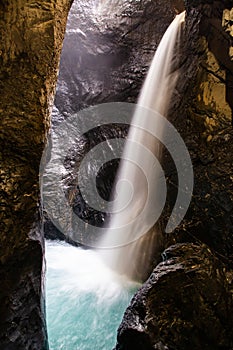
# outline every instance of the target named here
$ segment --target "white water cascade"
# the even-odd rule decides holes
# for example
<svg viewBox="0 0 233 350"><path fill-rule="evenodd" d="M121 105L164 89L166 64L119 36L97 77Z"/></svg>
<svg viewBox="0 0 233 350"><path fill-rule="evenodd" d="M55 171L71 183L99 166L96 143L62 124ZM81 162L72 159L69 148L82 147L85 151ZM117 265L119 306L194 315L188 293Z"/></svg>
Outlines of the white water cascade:
<svg viewBox="0 0 233 350"><path fill-rule="evenodd" d="M69 350L112 349L116 341L116 331L122 318L124 311L133 295L139 287L139 284L133 283L125 278L116 274L104 264L97 253L92 250L84 250L70 245L63 242L58 242L46 241L46 261L47 265L46 284L46 301L48 333L50 346L50 350Z"/></svg>
<svg viewBox="0 0 233 350"><path fill-rule="evenodd" d="M154 158L160 159L161 147L159 141L152 135L145 130L148 119L153 111L160 113L163 116L167 117L170 101L175 88L178 76L178 71L172 71L175 56L175 51L179 42L181 26L185 18L185 11L176 17L168 28L161 41L158 47L153 60L139 97L138 104L133 117L132 124L140 125L139 128L131 125L128 137L123 154L117 176L117 181L115 187L116 199L113 209L114 213L109 225L109 231L101 242L101 247L115 247L112 249L107 249L101 252L106 263L121 274L124 274L133 279L144 279L149 271L152 259L155 255L155 250L159 245L159 230L150 225L151 217L156 216L156 209L159 205L161 201L161 195L158 190L160 188L161 174L158 161L153 164L151 162L151 157L148 156L148 151L152 153ZM147 204L150 195L149 206L143 220L136 220ZM163 124L158 122L156 127L161 135L163 132ZM133 155L134 163L128 160ZM140 164L140 167L134 164Z"/></svg>

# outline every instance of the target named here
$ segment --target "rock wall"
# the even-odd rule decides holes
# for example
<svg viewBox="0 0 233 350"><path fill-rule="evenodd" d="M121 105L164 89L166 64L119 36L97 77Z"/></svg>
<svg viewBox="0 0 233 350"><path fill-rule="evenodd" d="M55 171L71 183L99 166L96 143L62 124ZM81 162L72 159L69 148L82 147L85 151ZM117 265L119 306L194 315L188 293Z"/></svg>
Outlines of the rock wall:
<svg viewBox="0 0 233 350"><path fill-rule="evenodd" d="M170 0L165 2L158 0L128 1L124 0L114 1L107 0L103 1L87 0L89 1L75 1L70 11L61 59L60 69L53 113L53 124L54 128L66 118L83 108L96 104L117 101L136 102L138 95L156 49L166 29L174 17L177 11L182 11L184 7L182 0ZM77 165L86 153L98 143L109 138L125 137L127 133L127 128L123 126L112 128L103 128L91 131L82 142L75 146L75 155L70 155L69 177L65 179L65 185L68 189L68 197L74 198L73 204L74 210L83 220L95 225L102 225L107 216L90 208L84 201L77 188L77 173L72 163ZM97 180L97 184L100 194L108 200L116 172L118 161L108 163L104 171ZM45 217L45 236L53 239L57 237L70 241ZM90 176L96 171L93 163L89 175Z"/></svg>
<svg viewBox="0 0 233 350"><path fill-rule="evenodd" d="M1 259L0 270L1 287L0 292L1 317L0 322L0 349L24 350L29 349L47 349L47 336L45 324L43 286L44 271L43 262L43 239L39 225L39 211L38 207L39 189L39 166L47 132L50 125L50 113L54 92L60 54L66 23L67 15L72 1L68 0L37 1L21 0L0 2L0 81L1 145L1 160L2 164L1 173L1 206L2 212L0 246L0 255Z"/></svg>
<svg viewBox="0 0 233 350"><path fill-rule="evenodd" d="M176 242L202 240L224 257L231 259L232 253L232 242L230 234L232 227L232 187L231 152L224 151L231 148L231 128L233 92L232 85L232 62L231 58L232 44L231 2L197 2L187 1L186 6L188 14L182 49L179 55L179 63L180 78L174 95L169 118L181 133L191 154L195 172L195 187L193 200L188 214L182 226L178 228L175 235L165 236L163 246L167 247ZM90 0L84 4L75 1L70 14L62 55L61 65L53 115L54 125L79 109L102 102L121 101L135 102L149 65L161 37L177 11L183 11L183 1L170 1L165 4L158 1L127 2L122 0L114 4L110 1L101 1L97 7L95 1ZM168 220L176 195L177 178L171 160L164 154L164 166L168 178L170 202L164 214L164 223ZM104 192L110 192L112 182L108 183L106 179L112 174L112 163L100 180ZM102 224L104 216L85 207L89 221ZM50 237L56 237L58 233L52 225L46 222L46 234ZM88 136L89 143L93 146L99 130ZM101 131L103 140L109 136L109 131ZM84 205L82 198L78 195L75 202ZM71 189L75 173L68 180ZM84 153L79 149L77 158L81 159ZM124 132L120 131L120 137L124 136ZM82 12L82 16L77 15Z"/></svg>
<svg viewBox="0 0 233 350"><path fill-rule="evenodd" d="M233 152L232 145L232 137L233 63L230 52L232 45L231 24L229 18L231 11L224 7L223 3L215 1L214 3L196 6L188 9L183 48L181 53L180 80L177 85L177 89L171 109L171 120L180 132L190 151L194 170L195 181L193 197L190 208L181 226L171 235L165 237L165 246L179 242L190 241L195 242L199 240L207 244L232 268L233 258L232 242L233 220L233 190L231 161ZM168 182L177 184L175 173L171 166L169 170ZM176 193L175 186L171 186L171 193ZM168 160L165 156L164 164Z"/></svg>
<svg viewBox="0 0 233 350"><path fill-rule="evenodd" d="M163 255L164 262L157 266L151 277L135 297L126 313L118 334L118 343L116 349L187 349L188 345L195 349L232 349L232 293L230 284L232 272L232 227L233 223L232 186L232 81L232 1L196 1L186 0L187 13L186 26L179 67L181 74L173 100L170 118L181 133L191 153L195 174L195 186L193 199L185 220L173 235L164 235L164 248L171 246ZM0 341L2 349L47 349L47 342L43 306L43 242L40 234L38 200L38 177L40 160L49 123L49 110L51 106L66 18L71 1L66 0L40 1L15 0L0 4L0 30L1 34L0 65L1 87L0 110L3 124L1 138L3 152L2 183L3 222L1 233L1 264L0 268L1 286L0 300L1 304ZM118 1L119 7L112 1L100 1L96 8L96 1L76 2L71 15L63 55L54 112L54 123L58 123L71 113L92 104L113 101L135 101L153 54L165 30L177 11L182 9L182 1ZM163 219L167 219L175 197L177 180L171 163L165 154L164 161L166 168L171 200L168 204Z"/></svg>
<svg viewBox="0 0 233 350"><path fill-rule="evenodd" d="M101 1L87 0L89 1L75 1L70 12L61 60L60 71L55 102L57 108L61 114L73 113L81 108L103 102L124 101L135 102L140 90L141 85L162 35L173 18L175 13L175 8L182 8L182 1L176 0L163 1L157 0L128 1L124 0L114 1L107 0Z"/></svg>
<svg viewBox="0 0 233 350"><path fill-rule="evenodd" d="M190 152L193 164L195 180L194 192L190 208L182 224L171 234L164 234L162 246L168 249L161 256L161 261L143 287L136 295L126 312L118 333L117 350L129 349L157 349L164 350L174 349L185 350L189 345L193 349L232 349L232 318L231 314L232 300L233 215L232 130L233 79L232 54L232 1L196 1L186 0L185 4L187 12L182 44L176 62L180 75L171 105L169 118L180 132ZM102 102L117 101L135 102L147 70L156 48L165 30L177 11L183 11L183 1L139 1L100 1L98 7L90 0L84 5L80 2L75 3L71 13L63 52L54 112L54 125L81 108ZM177 192L177 174L170 156L164 152L163 163L166 173L169 190L168 201L161 223L162 228L170 215ZM93 146L97 134L89 135L89 146ZM103 175L102 183L112 172L112 168ZM76 16L82 6L83 16ZM103 139L110 134L101 131ZM91 221L95 214L89 212ZM81 203L78 195L75 202Z"/></svg>
<svg viewBox="0 0 233 350"><path fill-rule="evenodd" d="M125 314L118 332L117 350L130 349L175 349L184 350L190 347L194 349L233 349L233 322L231 314L232 294L233 216L232 157L232 104L233 100L232 77L233 71L232 62L232 1L186 1L187 14L179 67L180 77L170 110L170 118L183 137L189 149L193 162L195 181L193 198L188 212L182 224L171 234L164 235L164 247L169 247L162 255L162 262L156 267L148 280L132 301ZM177 191L177 175L168 154L164 153L164 164L169 185L169 203L164 215L165 223L170 214Z"/></svg>

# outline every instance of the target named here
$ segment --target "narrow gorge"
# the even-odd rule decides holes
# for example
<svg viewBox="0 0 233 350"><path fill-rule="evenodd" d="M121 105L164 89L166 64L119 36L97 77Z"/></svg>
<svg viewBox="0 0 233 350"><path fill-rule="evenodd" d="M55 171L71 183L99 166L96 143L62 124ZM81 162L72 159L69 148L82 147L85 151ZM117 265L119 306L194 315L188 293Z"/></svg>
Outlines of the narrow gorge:
<svg viewBox="0 0 233 350"><path fill-rule="evenodd" d="M186 11L182 33L173 63L174 72L179 72L167 114L170 121L182 136L191 157L194 174L194 188L191 203L183 220L173 232L167 232L166 227L174 207L178 191L176 164L167 150L163 149L161 161L167 183L167 198L165 207L157 224L160 234L156 242L156 252L151 260L146 282L139 288L139 284L112 284L112 292L119 296L119 317L100 328L112 334L116 350L185 350L189 347L195 350L233 350L233 176L232 165L233 145L232 141L233 75L233 0L184 0L99 1L39 0L14 0L0 3L0 75L1 151L2 166L1 171L1 231L0 348L4 350L49 349L45 304L45 278L46 274L44 236L50 241L46 243L47 278L51 278L51 259L56 240L62 242L56 257L67 275L66 287L74 282L73 276L69 279L65 261L86 266L84 272L74 269L78 281L92 289L107 290L110 282L92 277L87 258L73 258L73 248L84 252L81 242L71 235L67 236L51 220L42 206L39 190L39 175L42 157L49 131L53 132L70 116L86 108L104 103L136 103L144 80L155 52L166 30L177 14ZM65 196L71 204L73 212L85 223L101 228L110 219L109 215L89 206L81 195L77 180L77 167L88 152L97 145L111 139L121 140L127 137L129 126L120 123L95 128L87 132L70 151L65 160L66 173L62 179ZM107 202L110 198L119 162L118 156L100 169L96 180L98 192ZM106 333L95 344L95 335L85 328L74 336L78 338L85 334L93 340L93 349L111 350L105 341ZM98 166L98 158L87 170L85 176L93 176ZM108 272L94 260L100 275L108 276ZM62 342L59 349L82 350L81 346L70 348ZM73 305L82 303L82 297L78 295ZM104 304L96 312L104 314L106 310ZM112 322L118 331L106 328ZM90 297L90 305L101 306ZM87 249L87 254L92 260L92 250ZM144 270L143 253L140 268ZM105 321L110 317L105 313Z"/></svg>

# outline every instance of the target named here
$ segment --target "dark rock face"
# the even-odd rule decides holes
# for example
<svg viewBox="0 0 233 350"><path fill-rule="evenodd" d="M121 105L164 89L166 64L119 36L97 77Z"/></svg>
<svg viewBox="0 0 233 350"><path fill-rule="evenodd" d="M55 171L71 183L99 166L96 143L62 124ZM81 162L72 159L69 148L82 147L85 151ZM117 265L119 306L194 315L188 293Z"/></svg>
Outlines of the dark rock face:
<svg viewBox="0 0 233 350"><path fill-rule="evenodd" d="M209 245L228 266L232 268L233 244L232 238L233 226L233 208L232 195L233 191L231 162L233 149L232 144L232 107L229 101L233 101L232 90L233 66L230 54L232 41L230 21L224 18L230 16L230 11L222 9L222 3L217 2L213 5L200 6L192 10L187 17L183 48L181 54L183 58L181 68L180 81L178 82L173 104L171 108L171 119L176 127L180 132L191 154L194 170L195 182L194 193L190 208L181 226L171 235L165 237L165 246L179 242L196 241L200 240ZM175 172L171 166L169 178L170 183L177 183ZM175 187L171 185L171 198L176 192ZM167 162L166 156L163 163Z"/></svg>
<svg viewBox="0 0 233 350"><path fill-rule="evenodd" d="M178 244L166 250L164 256L165 262L157 266L150 278L136 295L126 313L118 334L117 349L188 349L232 349L232 293L226 274L231 274L233 252L232 157L232 88L233 84L232 49L232 1L196 1L186 0L187 16L180 66L181 76L173 100L171 119L182 135L190 150L195 170L195 187L193 200L185 220L173 235L164 236L164 247L179 242L196 242ZM1 286L0 298L1 306L0 341L2 349L47 349L47 340L44 317L43 284L43 240L40 235L38 202L38 179L39 165L46 132L49 127L49 108L53 94L59 56L70 0L29 2L20 0L0 3L0 32L2 37L0 55L1 96L0 107L3 123L1 142L3 151L2 193L3 213L1 236L1 264L0 268ZM182 1L123 1L100 1L97 8L94 1L76 2L71 16L64 48L54 114L54 125L81 108L98 103L112 101L135 101L155 50L166 28L174 16L176 8L182 10ZM175 194L173 170L168 161L167 170L172 200ZM100 192L107 198L112 181L111 177L106 187L99 183ZM76 196L74 202L77 212L81 207ZM96 132L87 139L92 145ZM103 178L108 177L109 171L103 169ZM164 221L171 206L169 202ZM209 249L216 253L217 258ZM208 247L199 242L205 242Z"/></svg>
<svg viewBox="0 0 233 350"><path fill-rule="evenodd" d="M169 350L174 349L185 350L190 347L194 350L205 349L233 349L233 337L232 296L224 267L205 245L197 245L188 243L173 245L165 251L163 256L165 261L161 263L156 267L148 280L134 297L124 316L124 321L118 330L118 344L115 350L142 350L163 349Z"/></svg>
<svg viewBox="0 0 233 350"><path fill-rule="evenodd" d="M96 1L90 0L85 2L75 1L70 11L61 59L60 70L53 112L53 124L54 128L68 116L88 106L107 102L121 101L135 102L155 51L166 29L174 17L177 10L183 10L183 2L179 0L175 1L171 0L166 2L145 0L139 2L122 0L116 1L99 1L98 6ZM119 127L101 128L97 130L92 130L80 144L76 146L75 155L68 163L76 163L75 167L70 166L70 176L65 180L68 185L68 197L74 198L73 205L75 213L90 223L99 226L103 225L107 218L105 214L98 212L87 206L74 183L77 183L77 175L75 169L87 152L100 142L115 137L126 138L128 127ZM104 170L97 179L97 186L101 195L105 198L109 198L118 163L114 161L107 164ZM45 219L45 234L47 238L53 239L57 237L68 240L49 220ZM95 170L93 165L89 175Z"/></svg>
<svg viewBox="0 0 233 350"><path fill-rule="evenodd" d="M230 274L232 270L233 244L232 151L232 103L232 76L233 72L232 61L232 1L190 1L186 0L187 13L182 45L177 62L180 76L171 106L169 118L181 134L189 149L194 167L195 185L193 198L188 212L184 220L173 234L163 234L163 247L175 246L166 250L165 257L166 261L158 266L149 279L135 297L125 315L118 333L118 343L116 349L180 349L228 349L232 349L232 318L230 311L232 304L230 285L225 273ZM135 3L128 1L118 1L119 7L113 5L111 1L101 3L99 8L95 8L93 0L84 3L75 3L71 15L64 47L54 112L54 126L70 114L90 105L110 101L123 101L134 102L138 93L155 50L166 28L174 16L174 5L182 11L182 2L143 1ZM163 161L169 187L168 203L162 219L161 226L168 221L177 191L177 175L172 162L165 152ZM104 189L102 185L113 169L105 171L100 187L108 198L110 183ZM74 195L77 213L84 204L79 195ZM92 133L84 143L93 146L97 133ZM70 179L70 191L75 194L76 188L72 189L72 180L76 178L73 172ZM88 221L95 220L95 214L88 209ZM102 137L109 137L109 132L101 132ZM83 15L77 16L81 7ZM101 215L95 223L101 222ZM81 155L76 161L80 161Z"/></svg>
<svg viewBox="0 0 233 350"><path fill-rule="evenodd" d="M163 255L165 262L157 266L149 279L135 297L126 312L118 333L118 341L116 349L188 349L233 349L232 318L230 314L232 299L232 288L228 276L232 275L233 237L232 239L233 226L232 169L231 165L233 152L232 145L232 76L233 72L232 61L232 11L228 10L232 2L187 1L188 9L179 66L180 76L170 110L170 119L182 135L189 149L193 162L195 181L193 198L188 212L182 224L171 234L164 235L164 246L168 247L176 243L182 243L168 248ZM169 187L168 206L165 211L164 219L166 223L177 192L177 175L169 157L165 151L163 163L166 169ZM135 346L131 346L131 340L135 335Z"/></svg>
<svg viewBox="0 0 233 350"><path fill-rule="evenodd" d="M1 190L2 218L1 222L0 255L1 259L0 270L1 285L0 298L1 312L0 325L0 349L20 349L47 349L47 334L45 325L43 285L44 270L43 265L43 240L39 223L39 211L38 207L39 189L38 178L40 161L44 145L46 132L50 123L49 109L54 92L59 58L68 12L72 1L22 1L0 2L0 33L1 37L0 60L1 92L0 96L2 168L1 174L2 186Z"/></svg>
<svg viewBox="0 0 233 350"><path fill-rule="evenodd" d="M145 0L139 2L122 0L118 1L98 1L89 0L85 2L75 1L70 12L62 54L55 104L61 114L72 113L84 107L103 102L123 101L134 102L138 95L143 80L150 64L151 60L164 32L173 18L175 13L174 7L181 6L181 1L169 1L165 2Z"/></svg>
<svg viewBox="0 0 233 350"><path fill-rule="evenodd" d="M180 77L174 97L169 118L180 132L186 143L191 154L195 173L195 185L193 201L182 227L178 228L175 235L164 238L164 248L176 242L202 240L228 259L232 257L232 242L230 233L232 229L232 184L231 153L224 150L232 150L232 132L231 123L233 94L232 83L232 61L229 52L231 45L231 14L226 13L225 26L222 26L224 6L230 7L222 2L191 2L187 2L188 14L180 58ZM54 126L66 117L84 107L97 103L113 101L135 101L149 64L163 33L174 15L174 6L182 11L182 2L168 2L165 6L158 2L145 1L137 4L121 1L114 7L110 1L96 7L92 0L84 4L75 2L72 8L63 49L58 86L53 116ZM101 226L106 216L88 208L72 184L75 174L74 172L68 182L71 193L76 191L74 205L78 213L83 206L88 214L87 220ZM175 169L165 155L164 165L170 185L170 203L164 216L166 222L173 206L176 193L177 178ZM111 162L99 180L100 187L105 186L104 193L108 196L111 189L111 183L105 187L106 180L114 172ZM98 132L94 131L87 138L87 147L94 146ZM100 130L103 139L111 137L109 130ZM56 236L52 231L52 224L49 224L51 229L45 231L48 237ZM83 157L82 152L78 150L77 163ZM125 132L120 130L118 136L124 138Z"/></svg>
<svg viewBox="0 0 233 350"><path fill-rule="evenodd" d="M232 6L232 0L224 0L220 2L221 1L211 0L184 0L185 6L185 7L188 11L194 8L196 8L205 5L210 6L208 5L213 6L217 5L219 7L220 5L223 9L227 8L231 8Z"/></svg>

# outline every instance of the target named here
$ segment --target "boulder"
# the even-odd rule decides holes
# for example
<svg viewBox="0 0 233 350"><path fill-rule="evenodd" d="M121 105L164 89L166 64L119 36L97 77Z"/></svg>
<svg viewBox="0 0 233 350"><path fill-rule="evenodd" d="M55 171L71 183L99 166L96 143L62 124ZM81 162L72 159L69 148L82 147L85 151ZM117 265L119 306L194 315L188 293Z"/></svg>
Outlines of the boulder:
<svg viewBox="0 0 233 350"><path fill-rule="evenodd" d="M154 270L149 278L135 295L126 311L121 325L118 331L116 350L150 350L154 349L163 350L185 350L190 347L194 350L203 350L232 349L233 343L232 291L230 286L229 279L226 274L226 268L217 257L213 255L209 248L203 244L183 243L169 247L163 254L163 261Z"/></svg>

